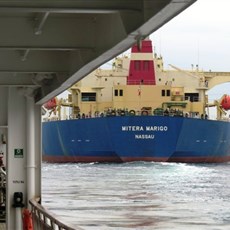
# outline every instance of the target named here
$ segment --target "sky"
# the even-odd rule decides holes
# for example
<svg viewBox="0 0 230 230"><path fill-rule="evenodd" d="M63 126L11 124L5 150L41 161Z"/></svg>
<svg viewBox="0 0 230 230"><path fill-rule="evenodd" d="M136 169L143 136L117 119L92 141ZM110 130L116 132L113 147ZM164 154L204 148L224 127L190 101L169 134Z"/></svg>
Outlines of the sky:
<svg viewBox="0 0 230 230"><path fill-rule="evenodd" d="M187 69L191 68L191 64L199 65L200 69L218 71L230 71L229 65L230 61L230 16L229 12L230 8L230 0L198 0L194 4L181 13L151 35L150 37L157 53L161 53L168 64L174 64Z"/></svg>

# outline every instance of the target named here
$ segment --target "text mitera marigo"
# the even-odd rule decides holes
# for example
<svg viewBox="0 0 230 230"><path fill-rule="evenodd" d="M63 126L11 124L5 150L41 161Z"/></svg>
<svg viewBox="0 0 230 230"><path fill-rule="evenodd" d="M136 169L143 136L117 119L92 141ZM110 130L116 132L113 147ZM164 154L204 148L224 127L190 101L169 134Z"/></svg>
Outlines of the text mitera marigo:
<svg viewBox="0 0 230 230"><path fill-rule="evenodd" d="M168 126L123 126L122 125L121 130L127 132L125 131L138 132L145 131L150 132L148 131L157 132L164 132L168 131ZM154 139L154 134L135 134L135 139Z"/></svg>

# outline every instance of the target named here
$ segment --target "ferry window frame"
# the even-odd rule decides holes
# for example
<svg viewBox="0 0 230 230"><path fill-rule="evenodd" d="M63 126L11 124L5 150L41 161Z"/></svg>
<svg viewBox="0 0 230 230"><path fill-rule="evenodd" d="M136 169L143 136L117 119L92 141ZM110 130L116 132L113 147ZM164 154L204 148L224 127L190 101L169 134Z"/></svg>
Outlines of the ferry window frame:
<svg viewBox="0 0 230 230"><path fill-rule="evenodd" d="M96 92L82 92L81 95L81 101L84 102L91 102L95 101L96 103Z"/></svg>

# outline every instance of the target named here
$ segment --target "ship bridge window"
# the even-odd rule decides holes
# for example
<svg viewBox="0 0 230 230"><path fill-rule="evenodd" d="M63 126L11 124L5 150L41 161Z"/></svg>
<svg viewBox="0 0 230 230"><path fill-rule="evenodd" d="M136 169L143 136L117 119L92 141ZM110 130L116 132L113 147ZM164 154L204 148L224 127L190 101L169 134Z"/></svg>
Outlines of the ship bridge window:
<svg viewBox="0 0 230 230"><path fill-rule="evenodd" d="M81 97L82 101L96 101L96 93L92 92L84 92L86 93L82 93L82 99Z"/></svg>
<svg viewBox="0 0 230 230"><path fill-rule="evenodd" d="M121 88L120 90L116 89L114 91L114 96L123 96L123 90Z"/></svg>
<svg viewBox="0 0 230 230"><path fill-rule="evenodd" d="M199 94L197 93L185 93L185 100L189 100L191 102L198 102L199 100Z"/></svg>
<svg viewBox="0 0 230 230"><path fill-rule="evenodd" d="M167 96L169 97L171 94L170 90L163 90L162 89L161 94L162 97Z"/></svg>

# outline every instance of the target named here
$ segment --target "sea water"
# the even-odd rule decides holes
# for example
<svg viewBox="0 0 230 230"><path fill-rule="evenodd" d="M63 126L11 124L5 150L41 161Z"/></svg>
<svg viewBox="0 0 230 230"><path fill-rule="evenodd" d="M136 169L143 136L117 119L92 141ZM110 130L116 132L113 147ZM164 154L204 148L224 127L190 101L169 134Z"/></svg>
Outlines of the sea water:
<svg viewBox="0 0 230 230"><path fill-rule="evenodd" d="M195 229L200 230L230 230L230 164L193 164L171 163L155 163L137 162L135 163L113 164L101 164L97 163L87 164L53 164L43 163L42 170L42 205L60 217L64 222L86 230L124 230L137 229L150 230L154 229L169 230L191 230Z"/></svg>

